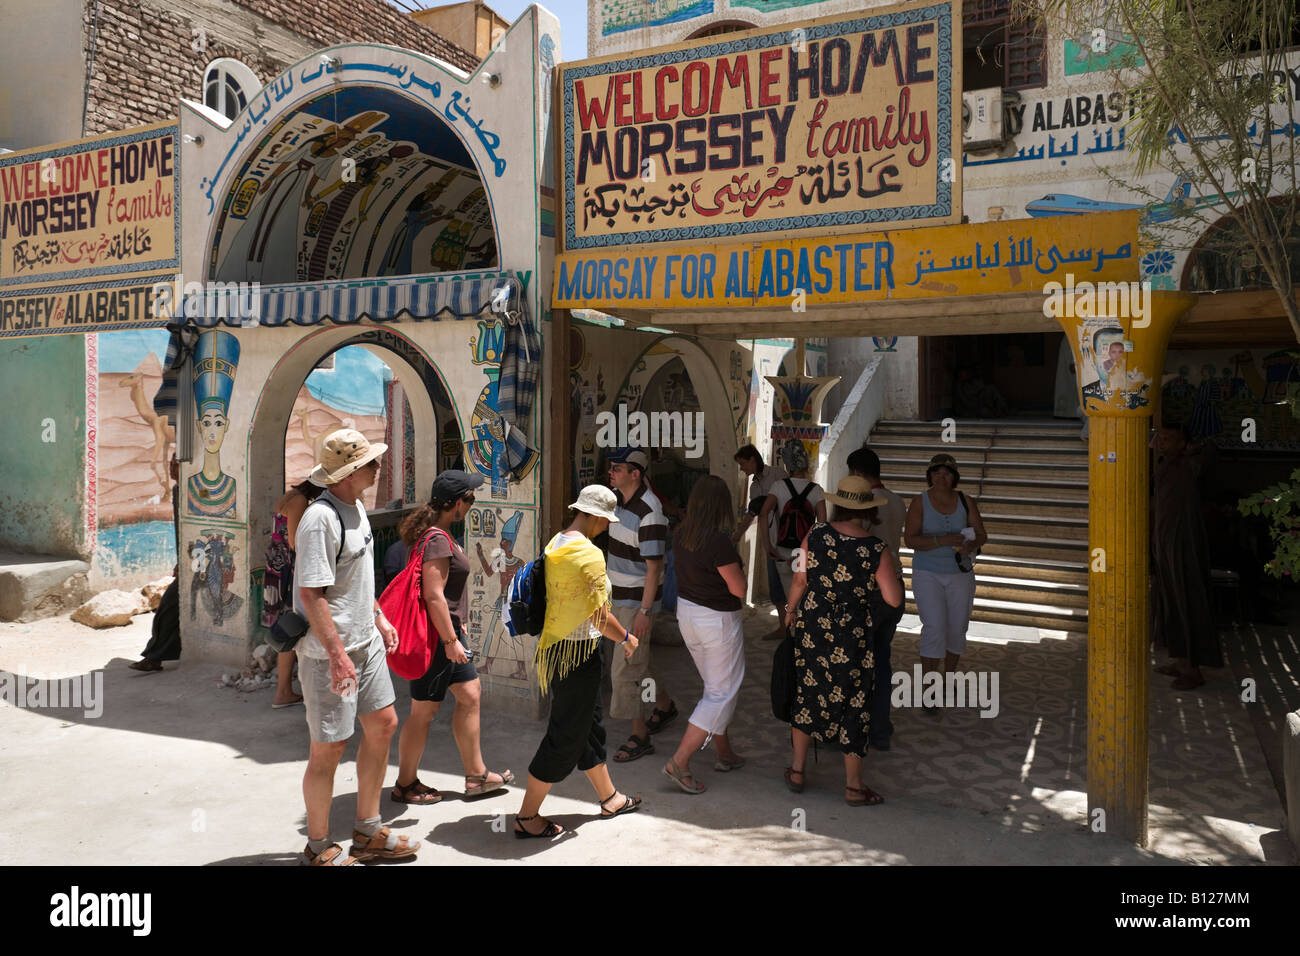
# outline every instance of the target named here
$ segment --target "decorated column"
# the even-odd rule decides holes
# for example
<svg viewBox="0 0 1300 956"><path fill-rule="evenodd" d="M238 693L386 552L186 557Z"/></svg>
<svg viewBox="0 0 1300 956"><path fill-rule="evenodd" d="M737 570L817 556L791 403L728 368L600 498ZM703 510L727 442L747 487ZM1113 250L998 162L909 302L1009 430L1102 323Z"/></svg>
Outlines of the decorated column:
<svg viewBox="0 0 1300 956"><path fill-rule="evenodd" d="M1148 610L1149 431L1154 399L1158 396L1167 345L1174 325L1195 300L1188 294L1147 291L1120 310L1127 316L1094 316L1096 309L1079 297L1057 299L1055 311L1074 352L1083 409L1089 418L1089 592L1087 785L1089 828L1145 845L1147 840L1149 619Z"/></svg>
<svg viewBox="0 0 1300 956"><path fill-rule="evenodd" d="M790 376L765 376L775 389L775 399L772 412L772 461L778 463L782 460L781 451L791 440L801 443L809 464L809 478L813 477L817 468L820 443L827 433L829 425L821 423L821 411L824 400L831 387L840 381L839 377L808 377L804 373L806 367L804 342L801 338L797 343L795 363L797 374Z"/></svg>

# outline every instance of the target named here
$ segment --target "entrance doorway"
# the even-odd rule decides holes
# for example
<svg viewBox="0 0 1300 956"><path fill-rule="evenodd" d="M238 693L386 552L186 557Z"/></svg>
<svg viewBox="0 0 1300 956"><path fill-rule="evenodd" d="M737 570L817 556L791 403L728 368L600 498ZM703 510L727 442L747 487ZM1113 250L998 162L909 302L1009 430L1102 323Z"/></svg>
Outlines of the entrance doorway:
<svg viewBox="0 0 1300 956"><path fill-rule="evenodd" d="M1059 361L1065 337L1062 331L985 335L923 336L919 343L920 418L933 421L944 418L981 419L1075 417L1073 373ZM1062 402L1058 396L1070 396L1069 402Z"/></svg>

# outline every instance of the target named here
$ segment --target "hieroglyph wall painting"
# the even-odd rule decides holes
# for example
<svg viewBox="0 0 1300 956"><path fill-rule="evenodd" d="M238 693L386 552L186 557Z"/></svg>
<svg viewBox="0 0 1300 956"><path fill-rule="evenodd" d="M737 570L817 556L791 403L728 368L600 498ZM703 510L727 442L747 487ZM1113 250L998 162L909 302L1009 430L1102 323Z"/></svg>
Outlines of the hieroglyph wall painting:
<svg viewBox="0 0 1300 956"><path fill-rule="evenodd" d="M535 643L532 639L510 636L501 618L503 602L513 577L531 557L514 553L516 542L532 540L535 518L534 510L494 504L471 508L465 519L466 547L471 565L469 588L469 620L466 629L470 646L477 654L476 666L495 683L527 690Z"/></svg>

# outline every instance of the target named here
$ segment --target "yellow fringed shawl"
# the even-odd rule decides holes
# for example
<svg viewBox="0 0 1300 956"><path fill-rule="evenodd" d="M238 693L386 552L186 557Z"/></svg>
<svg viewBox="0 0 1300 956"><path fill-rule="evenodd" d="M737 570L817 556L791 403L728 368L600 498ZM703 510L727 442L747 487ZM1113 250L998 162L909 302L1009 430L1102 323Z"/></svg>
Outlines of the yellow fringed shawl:
<svg viewBox="0 0 1300 956"><path fill-rule="evenodd" d="M610 592L604 555L589 539L557 545L558 535L547 545L545 572L547 599L547 611L534 662L537 670L541 692L545 694L552 681L561 679L584 662L599 645L599 638L588 640L565 640L579 627L602 627L606 614L611 613Z"/></svg>

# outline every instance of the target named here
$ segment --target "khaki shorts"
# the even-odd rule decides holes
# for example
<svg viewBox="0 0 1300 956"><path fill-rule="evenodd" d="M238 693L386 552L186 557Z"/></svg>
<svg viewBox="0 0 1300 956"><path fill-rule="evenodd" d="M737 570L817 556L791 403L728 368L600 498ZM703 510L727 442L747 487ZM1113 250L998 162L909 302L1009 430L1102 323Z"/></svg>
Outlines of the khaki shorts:
<svg viewBox="0 0 1300 956"><path fill-rule="evenodd" d="M644 716L643 681L648 678L652 679L650 664L650 640L656 614L652 613L650 617L650 628L630 658L624 656L624 649L616 644L612 647L611 670L612 689L609 716L616 719L635 719ZM625 629L630 632L640 607L614 606L615 617ZM655 699L662 695L656 685Z"/></svg>
<svg viewBox="0 0 1300 956"><path fill-rule="evenodd" d="M316 742L333 743L346 740L354 734L356 718L378 710L395 703L395 694L386 660L386 654L382 638L377 633L369 646L348 654L356 670L358 686L356 696L346 700L332 689L328 659L320 659L299 655L299 676L311 739Z"/></svg>

